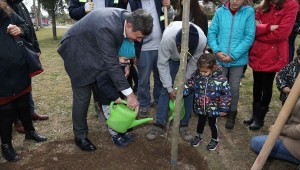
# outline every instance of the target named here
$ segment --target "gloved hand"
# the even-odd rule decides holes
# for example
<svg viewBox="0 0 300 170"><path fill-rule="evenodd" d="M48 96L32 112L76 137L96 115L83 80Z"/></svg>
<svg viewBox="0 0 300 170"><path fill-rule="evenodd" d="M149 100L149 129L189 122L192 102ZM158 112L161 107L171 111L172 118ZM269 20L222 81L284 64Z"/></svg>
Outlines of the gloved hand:
<svg viewBox="0 0 300 170"><path fill-rule="evenodd" d="M87 13L91 12L94 8L94 2L89 2L85 3L84 9L85 7L85 12Z"/></svg>

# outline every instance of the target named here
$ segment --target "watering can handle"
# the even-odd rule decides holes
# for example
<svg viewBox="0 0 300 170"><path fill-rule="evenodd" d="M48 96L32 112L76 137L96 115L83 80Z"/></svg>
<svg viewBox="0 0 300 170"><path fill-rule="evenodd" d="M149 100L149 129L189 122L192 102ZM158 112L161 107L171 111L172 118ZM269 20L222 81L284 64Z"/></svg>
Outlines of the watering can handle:
<svg viewBox="0 0 300 170"><path fill-rule="evenodd" d="M124 105L127 105L129 103L125 100L121 100ZM139 108L139 107L138 105L135 109L136 114L138 114Z"/></svg>

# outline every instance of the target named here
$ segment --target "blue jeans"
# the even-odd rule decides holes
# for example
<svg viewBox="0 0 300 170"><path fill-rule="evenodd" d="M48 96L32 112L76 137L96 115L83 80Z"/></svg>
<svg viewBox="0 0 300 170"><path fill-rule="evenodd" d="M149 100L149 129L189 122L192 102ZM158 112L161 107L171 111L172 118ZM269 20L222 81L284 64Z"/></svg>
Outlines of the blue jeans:
<svg viewBox="0 0 300 170"><path fill-rule="evenodd" d="M166 88L162 88L159 99L157 112L156 117L157 123L164 126L167 124L168 118L167 119L168 113L168 109L170 98L169 99L169 94ZM183 126L187 126L189 122L192 110L193 104L193 94L190 94L190 95L184 98L185 110L185 115L183 119L181 120L180 125ZM171 60L169 60L170 73L171 75L172 80L172 84L174 84L174 81L179 68L180 62L175 62Z"/></svg>
<svg viewBox="0 0 300 170"><path fill-rule="evenodd" d="M35 105L33 99L32 92L30 92L29 95L30 108L30 112L31 114L35 113Z"/></svg>
<svg viewBox="0 0 300 170"><path fill-rule="evenodd" d="M157 67L158 50L153 50L151 51L141 51L140 57L138 61L138 99L140 107L141 108L149 108L150 106L151 101L150 88L150 77L151 71L153 71L154 83L153 96L155 104L158 104L158 101L160 93L162 86L159 76L159 73Z"/></svg>
<svg viewBox="0 0 300 170"><path fill-rule="evenodd" d="M282 143L280 139L277 139L276 142L273 147L270 153L270 157L271 155L272 157L288 161L296 164L300 164L300 160L298 160L292 155L290 153L285 147L283 143ZM258 153L260 152L268 136L267 135L263 135L261 136L256 136L252 138L250 143L252 150Z"/></svg>
<svg viewBox="0 0 300 170"><path fill-rule="evenodd" d="M242 66L224 67L222 67L222 72L223 76L227 77L228 81L228 82L230 86L232 97L231 105L230 110L233 111L237 111L238 102L239 98L239 90L241 78L243 74L244 65Z"/></svg>

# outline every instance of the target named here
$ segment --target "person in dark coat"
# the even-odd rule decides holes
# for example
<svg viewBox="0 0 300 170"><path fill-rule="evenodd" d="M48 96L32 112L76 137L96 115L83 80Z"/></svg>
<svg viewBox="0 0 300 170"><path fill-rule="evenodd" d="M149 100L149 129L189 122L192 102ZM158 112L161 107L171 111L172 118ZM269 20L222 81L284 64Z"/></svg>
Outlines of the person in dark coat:
<svg viewBox="0 0 300 170"><path fill-rule="evenodd" d="M29 27L29 35L27 39L26 40L32 44L34 48L37 53L41 53L41 52L37 38L32 21L30 15L30 14L24 3L22 1L24 0L7 0L7 4L13 9L15 13L21 17L26 23ZM48 120L48 115L41 115L36 113L35 110L35 105L32 97L32 93L31 92L29 93L30 99L30 107L31 115L33 120ZM16 131L20 133L24 133L24 128L20 120L17 119L14 123L15 129Z"/></svg>
<svg viewBox="0 0 300 170"><path fill-rule="evenodd" d="M73 108L72 113L73 123L73 127L76 145L84 151L93 151L97 148L91 143L87 137L88 130L87 121L87 112L90 101L92 84L96 82L97 78L105 74L108 74L115 86L117 90L122 92L127 97L128 107L133 109L139 105L136 97L129 85L127 80L123 73L118 61L118 51L125 36L131 41L142 41L143 38L152 32L153 24L153 19L151 15L144 10L138 10L132 13L122 9L112 8L105 8L100 10L94 10L72 26L65 34L62 39L59 47L58 52L64 61L65 68L70 78L73 92Z"/></svg>
<svg viewBox="0 0 300 170"><path fill-rule="evenodd" d="M15 13L12 10L4 1L0 1L0 43L1 41L0 50L0 80L0 125L1 147L4 158L8 161L18 161L20 158L15 151L12 145L12 125L18 115L23 123L25 130L25 139L32 140L39 142L46 141L46 137L37 133L32 123L29 104L29 93L31 90L31 81L29 74L28 67L22 54L21 49L16 42L15 37L21 37L27 39L30 37L29 32L29 28L25 21Z"/></svg>
<svg viewBox="0 0 300 170"><path fill-rule="evenodd" d="M85 16L87 14L93 10L102 8L111 7L116 7L119 5L115 4L114 5L114 0L92 0L92 2L88 2L87 0L70 0L69 6L68 11L69 9L69 14L71 18L78 21L79 20Z"/></svg>

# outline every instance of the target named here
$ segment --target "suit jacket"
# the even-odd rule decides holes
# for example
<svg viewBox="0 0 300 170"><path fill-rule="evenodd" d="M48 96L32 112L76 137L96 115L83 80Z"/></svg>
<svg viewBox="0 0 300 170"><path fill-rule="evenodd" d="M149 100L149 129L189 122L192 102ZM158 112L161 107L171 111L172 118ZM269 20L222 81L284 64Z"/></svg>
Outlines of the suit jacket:
<svg viewBox="0 0 300 170"><path fill-rule="evenodd" d="M65 34L62 39L58 51L64 61L65 68L71 80L72 85L76 87L81 87L93 83L99 77L108 74L114 83L118 91L124 90L130 87L119 64L118 55L118 51L122 43L124 36L124 28L125 20L129 12L125 10L116 8L107 8L99 10L95 10L90 13L72 26Z"/></svg>

